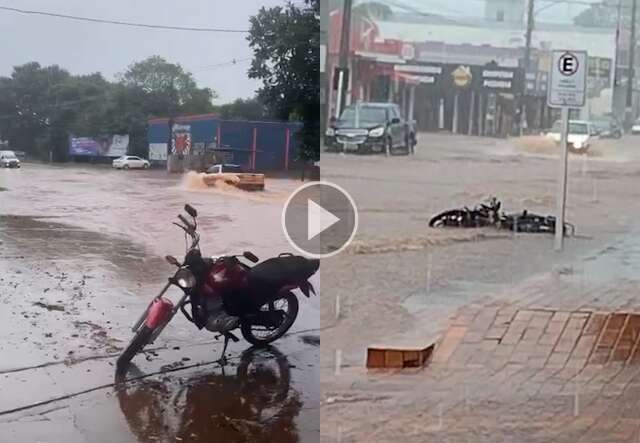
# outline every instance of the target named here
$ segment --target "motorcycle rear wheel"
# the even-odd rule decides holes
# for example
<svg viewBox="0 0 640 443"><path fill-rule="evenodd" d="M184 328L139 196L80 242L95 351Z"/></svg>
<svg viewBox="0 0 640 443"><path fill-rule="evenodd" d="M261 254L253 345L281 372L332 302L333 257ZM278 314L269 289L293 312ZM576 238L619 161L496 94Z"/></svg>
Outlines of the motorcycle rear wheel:
<svg viewBox="0 0 640 443"><path fill-rule="evenodd" d="M286 301L287 305L287 309L285 313L285 318L278 327L273 329L266 336L260 336L256 335L257 330L253 329L257 327L264 328L263 326L253 324L249 321L241 323L241 332L244 339L248 342L255 346L265 346L273 342L281 337L288 331L295 321L297 317L299 308L299 303L297 298L293 293L289 292L263 305L261 308L267 307L270 311L278 301Z"/></svg>
<svg viewBox="0 0 640 443"><path fill-rule="evenodd" d="M123 352L118 358L116 365L117 371L118 373L125 372L134 356L142 350L149 342L152 336L154 330L143 324L138 330Z"/></svg>
<svg viewBox="0 0 640 443"><path fill-rule="evenodd" d="M445 211L431 218L429 222L429 227L439 227L460 225L467 215L466 211L455 209L457 210L451 210Z"/></svg>

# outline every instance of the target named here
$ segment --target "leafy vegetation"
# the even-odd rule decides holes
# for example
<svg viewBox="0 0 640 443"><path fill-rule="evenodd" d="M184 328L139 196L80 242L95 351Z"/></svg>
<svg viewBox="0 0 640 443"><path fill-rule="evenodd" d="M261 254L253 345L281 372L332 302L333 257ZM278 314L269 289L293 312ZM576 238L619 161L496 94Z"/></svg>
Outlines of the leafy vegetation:
<svg viewBox="0 0 640 443"><path fill-rule="evenodd" d="M319 97L319 72L320 58L319 54L320 26L319 18L320 10L319 0L305 0L302 4L287 3L287 5L261 9L257 15L251 18L251 26L248 40L255 56L249 71L249 77L262 80L262 86L258 91L257 97L260 102L265 104L269 114L279 119L290 119L301 120L304 126L299 135L301 143L301 160L319 161L320 120Z"/></svg>
<svg viewBox="0 0 640 443"><path fill-rule="evenodd" d="M15 67L10 77L0 77L0 137L7 140L13 149L22 150L33 156L47 158L51 150L55 161L66 160L69 135L90 136L105 134L130 134L131 154L147 156L146 126L148 117L194 113L204 113L213 111L212 99L216 96L209 88L198 88L191 75L183 70L180 65L170 63L158 56L154 56L130 66L117 82L109 82L99 73L88 75L73 75L56 65L44 67L34 62Z"/></svg>

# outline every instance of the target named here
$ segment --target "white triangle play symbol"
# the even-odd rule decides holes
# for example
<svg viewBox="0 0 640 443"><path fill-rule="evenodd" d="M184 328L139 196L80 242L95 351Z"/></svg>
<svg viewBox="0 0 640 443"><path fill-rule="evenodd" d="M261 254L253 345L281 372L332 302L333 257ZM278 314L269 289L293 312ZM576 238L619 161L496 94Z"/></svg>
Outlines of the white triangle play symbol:
<svg viewBox="0 0 640 443"><path fill-rule="evenodd" d="M308 208L308 212L307 216L308 220L308 231L307 240L310 240L339 221L341 220L330 212L326 210L311 199L307 199Z"/></svg>

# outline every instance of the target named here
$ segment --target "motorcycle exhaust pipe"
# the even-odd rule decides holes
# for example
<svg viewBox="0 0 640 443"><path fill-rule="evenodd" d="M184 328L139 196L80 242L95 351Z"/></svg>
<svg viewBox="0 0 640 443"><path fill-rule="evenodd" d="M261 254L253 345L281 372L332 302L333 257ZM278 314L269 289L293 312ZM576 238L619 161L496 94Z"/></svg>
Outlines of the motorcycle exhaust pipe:
<svg viewBox="0 0 640 443"><path fill-rule="evenodd" d="M163 295L171 285L171 282L167 282L165 286L161 291L149 304L142 315L141 315L132 327L131 329L133 333L137 332L140 327L147 317L150 309L152 305L155 300Z"/></svg>

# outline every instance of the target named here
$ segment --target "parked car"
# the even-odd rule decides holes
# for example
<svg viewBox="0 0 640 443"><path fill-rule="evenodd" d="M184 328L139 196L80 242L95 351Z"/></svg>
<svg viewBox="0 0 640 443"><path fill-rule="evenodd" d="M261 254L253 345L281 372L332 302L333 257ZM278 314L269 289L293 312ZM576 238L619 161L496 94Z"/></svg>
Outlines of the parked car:
<svg viewBox="0 0 640 443"><path fill-rule="evenodd" d="M622 127L617 120L613 117L609 116L599 117L595 118L592 122L597 134L601 138L615 138L617 139L622 137L623 133Z"/></svg>
<svg viewBox="0 0 640 443"><path fill-rule="evenodd" d="M120 169L132 169L136 168L147 169L150 167L149 161L136 156L123 156L113 160L112 164L113 168Z"/></svg>
<svg viewBox="0 0 640 443"><path fill-rule="evenodd" d="M223 182L244 190L251 191L264 190L265 186L265 179L264 174L246 172L241 166L234 164L217 164L208 168L203 178L204 183L208 186L215 186L217 182Z"/></svg>
<svg viewBox="0 0 640 443"><path fill-rule="evenodd" d="M19 160L14 152L9 150L0 151L0 166L4 168L20 168L21 166L20 160Z"/></svg>
<svg viewBox="0 0 640 443"><path fill-rule="evenodd" d="M593 140L597 137L595 129L591 123L587 121L573 120L569 120L568 143L568 147L571 152L580 153L585 153L589 148ZM552 139L558 144L561 142L561 121L556 121L551 130L547 135L548 137Z"/></svg>
<svg viewBox="0 0 640 443"><path fill-rule="evenodd" d="M631 133L632 135L636 135L640 134L640 118L634 122L631 128Z"/></svg>
<svg viewBox="0 0 640 443"><path fill-rule="evenodd" d="M402 119L399 106L392 103L385 103L365 102L346 107L337 121L333 121L327 130L325 136L325 143L328 149L346 152L365 153L384 153L388 155L399 151L405 154L413 153L417 142L414 122L408 122Z"/></svg>

